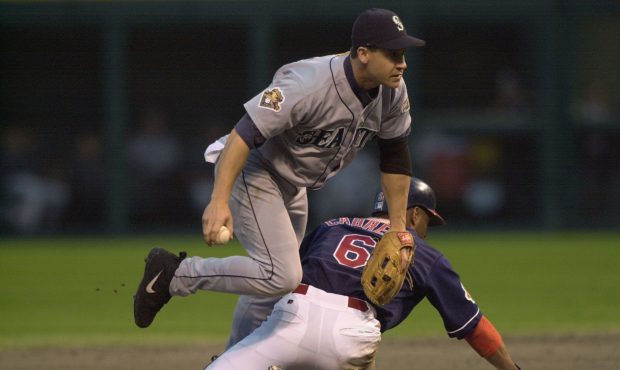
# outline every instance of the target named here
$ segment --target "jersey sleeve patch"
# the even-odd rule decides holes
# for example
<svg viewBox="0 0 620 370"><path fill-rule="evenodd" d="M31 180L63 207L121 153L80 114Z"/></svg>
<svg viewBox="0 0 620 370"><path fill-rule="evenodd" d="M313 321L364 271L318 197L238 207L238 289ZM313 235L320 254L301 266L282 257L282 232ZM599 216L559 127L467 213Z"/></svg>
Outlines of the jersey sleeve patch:
<svg viewBox="0 0 620 370"><path fill-rule="evenodd" d="M426 280L427 297L431 303L439 312L443 320L445 329L450 337L463 338L471 332L480 319L481 313L476 303L461 282L460 278L445 257L441 257L435 263Z"/></svg>
<svg viewBox="0 0 620 370"><path fill-rule="evenodd" d="M283 101L284 103L285 97L283 91L278 87L273 87L275 88L265 90L259 101L259 107L268 109L272 110L276 112L280 112L282 105Z"/></svg>
<svg viewBox="0 0 620 370"><path fill-rule="evenodd" d="M410 104L408 96L406 96L403 101L402 105L401 106L401 113L404 113L410 111Z"/></svg>

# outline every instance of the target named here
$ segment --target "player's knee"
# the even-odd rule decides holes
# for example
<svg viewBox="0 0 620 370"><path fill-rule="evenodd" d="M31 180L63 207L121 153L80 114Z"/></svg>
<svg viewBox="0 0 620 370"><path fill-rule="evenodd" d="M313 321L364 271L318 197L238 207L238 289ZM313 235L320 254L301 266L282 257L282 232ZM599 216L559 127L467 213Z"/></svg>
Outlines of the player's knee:
<svg viewBox="0 0 620 370"><path fill-rule="evenodd" d="M288 293L292 291L300 284L302 277L302 271L301 267L299 268L291 269L287 270L284 274L278 275L274 274L274 278L272 280L272 287L274 291L274 295L283 295Z"/></svg>
<svg viewBox="0 0 620 370"><path fill-rule="evenodd" d="M301 268L291 273L286 281L284 288L285 292L290 292L294 290L301 283L303 272Z"/></svg>

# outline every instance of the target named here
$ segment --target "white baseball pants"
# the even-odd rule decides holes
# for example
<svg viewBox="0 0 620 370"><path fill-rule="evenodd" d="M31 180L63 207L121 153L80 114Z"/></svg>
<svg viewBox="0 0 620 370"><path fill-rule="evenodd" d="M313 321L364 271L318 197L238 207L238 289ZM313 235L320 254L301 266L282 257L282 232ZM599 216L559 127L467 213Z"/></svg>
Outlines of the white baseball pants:
<svg viewBox="0 0 620 370"><path fill-rule="evenodd" d="M281 298L266 321L251 334L225 352L209 366L207 370L222 370L313 369L327 370L346 369L368 369L373 366L375 353L381 340L380 325L375 318L375 310L365 302L344 296L329 293L311 286L300 285L303 289L295 289L301 293L290 293Z"/></svg>

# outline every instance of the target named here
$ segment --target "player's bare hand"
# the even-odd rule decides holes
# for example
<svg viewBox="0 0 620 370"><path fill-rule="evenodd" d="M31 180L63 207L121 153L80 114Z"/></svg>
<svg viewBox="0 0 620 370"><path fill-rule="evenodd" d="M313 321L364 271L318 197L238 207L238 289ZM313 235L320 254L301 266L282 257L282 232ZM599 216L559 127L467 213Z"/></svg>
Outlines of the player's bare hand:
<svg viewBox="0 0 620 370"><path fill-rule="evenodd" d="M414 252L413 253L413 248L409 247L405 247L400 250L401 256L401 273L405 273L407 270L409 266L408 266L411 260L411 256Z"/></svg>
<svg viewBox="0 0 620 370"><path fill-rule="evenodd" d="M226 226L230 231L232 236L234 232L233 227L233 220L231 212L228 206L227 202L218 202L212 200L204 210L202 218L202 229L204 241L209 245L217 245L223 243L218 243L218 240L217 236L222 226Z"/></svg>
<svg viewBox="0 0 620 370"><path fill-rule="evenodd" d="M413 246L405 246L400 249L401 261L400 272L404 274L407 270L414 254L414 247L412 241L411 245ZM413 241L413 236L405 229L399 230L391 227L390 231L394 231L405 232L410 236L410 240Z"/></svg>

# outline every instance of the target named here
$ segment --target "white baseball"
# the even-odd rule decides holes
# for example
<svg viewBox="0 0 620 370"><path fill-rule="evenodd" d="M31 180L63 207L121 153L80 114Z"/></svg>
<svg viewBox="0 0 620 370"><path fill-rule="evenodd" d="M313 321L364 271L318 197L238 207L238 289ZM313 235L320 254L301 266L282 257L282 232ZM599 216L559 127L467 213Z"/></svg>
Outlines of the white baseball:
<svg viewBox="0 0 620 370"><path fill-rule="evenodd" d="M228 243L231 239L231 234L229 229L225 226L221 226L220 230L218 231L217 238L216 242L219 244L224 244Z"/></svg>

